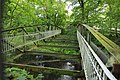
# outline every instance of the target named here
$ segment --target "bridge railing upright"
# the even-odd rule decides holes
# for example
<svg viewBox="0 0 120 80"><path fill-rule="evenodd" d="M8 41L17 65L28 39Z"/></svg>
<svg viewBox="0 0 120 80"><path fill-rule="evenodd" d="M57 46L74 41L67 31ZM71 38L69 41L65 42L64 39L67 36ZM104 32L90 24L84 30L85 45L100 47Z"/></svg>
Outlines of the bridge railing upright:
<svg viewBox="0 0 120 80"><path fill-rule="evenodd" d="M117 49L120 47L114 43L110 40L95 30L87 25L83 24L84 25L81 25L78 27L77 36L79 44L81 55L83 64L84 72L85 70L86 79L89 80L118 80L114 77L116 77L116 75L113 75L108 69L106 65L109 61L111 57L116 59L114 60L117 61L118 61L118 58L117 60L115 54L116 56L117 52L113 53L110 53L112 50L112 52L115 50L113 49L111 50L111 45L108 43L112 43L113 44L112 48L118 48ZM108 50L110 57L105 54L101 49L97 47L98 46L93 43L95 42L92 42L91 36L93 39L93 37L101 43L105 48L106 49ZM110 64L109 65L110 67ZM114 71L113 72L114 74Z"/></svg>

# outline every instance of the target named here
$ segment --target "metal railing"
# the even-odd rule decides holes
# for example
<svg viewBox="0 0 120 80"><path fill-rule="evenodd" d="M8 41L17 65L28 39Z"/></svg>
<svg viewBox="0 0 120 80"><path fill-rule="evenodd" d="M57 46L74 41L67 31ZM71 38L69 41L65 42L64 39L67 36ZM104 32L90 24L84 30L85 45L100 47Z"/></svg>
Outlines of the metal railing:
<svg viewBox="0 0 120 80"><path fill-rule="evenodd" d="M86 39L89 44L94 50L102 61L106 64L107 62L108 66L111 66L111 68L114 63L115 62L120 63L120 60L118 56L119 56L120 52L120 47L112 41L103 35L99 32L93 28L85 24L83 24L79 26L79 28L80 32L85 39ZM101 51L98 46L95 42L95 40L98 44L99 42L101 46L104 47L104 50L105 48L107 53L106 54L102 52ZM110 58L114 60L114 62L112 62L111 63Z"/></svg>
<svg viewBox="0 0 120 80"><path fill-rule="evenodd" d="M77 36L79 44L81 56L82 58L83 66L85 74L86 80L109 80L107 79L112 80L117 80L107 68L104 64L96 54L93 50L88 43L80 33L81 32L77 31Z"/></svg>
<svg viewBox="0 0 120 80"><path fill-rule="evenodd" d="M37 27L25 27L25 28L22 27L18 28L13 29L15 28L12 29L6 30L3 31L4 35L4 37L1 42L2 42L2 43L4 46L2 50L4 53L10 51L15 52L16 49L20 50L18 48L22 49L22 51L24 51L28 45L33 44L37 46L38 41L51 37L61 33L61 30L57 28L45 27L41 28L43 27L39 27L40 30L37 30ZM13 30L17 30L16 31L18 30L18 33L14 34L7 34L11 31ZM26 28L34 28L33 29L32 33L31 31L27 31ZM35 28L36 30L34 33Z"/></svg>

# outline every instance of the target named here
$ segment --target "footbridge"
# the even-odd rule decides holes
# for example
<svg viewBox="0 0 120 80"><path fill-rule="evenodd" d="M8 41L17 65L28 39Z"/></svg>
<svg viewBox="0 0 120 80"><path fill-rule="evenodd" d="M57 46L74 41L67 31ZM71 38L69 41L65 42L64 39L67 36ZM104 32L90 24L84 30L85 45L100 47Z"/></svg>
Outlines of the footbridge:
<svg viewBox="0 0 120 80"><path fill-rule="evenodd" d="M60 27L56 27L43 25L37 25L20 27L3 30L2 33L4 36L3 41L2 39L3 48L2 50L5 56L6 60L4 63L5 67L16 67L28 70L37 73L48 73L58 75L67 75L76 77L79 80L119 80L120 72L120 63L119 65L120 60L119 55L120 57L120 48L119 46L96 30L89 26L85 24L80 24L75 30L74 34L66 34L68 33L72 33L69 29L67 33L63 33L63 31ZM46 66L44 65L40 66L41 63L56 64L60 63L63 62L69 62L76 67L75 68L74 70L70 70L64 69L59 67L59 65L54 67L55 66ZM72 28L71 31L73 30Z"/></svg>

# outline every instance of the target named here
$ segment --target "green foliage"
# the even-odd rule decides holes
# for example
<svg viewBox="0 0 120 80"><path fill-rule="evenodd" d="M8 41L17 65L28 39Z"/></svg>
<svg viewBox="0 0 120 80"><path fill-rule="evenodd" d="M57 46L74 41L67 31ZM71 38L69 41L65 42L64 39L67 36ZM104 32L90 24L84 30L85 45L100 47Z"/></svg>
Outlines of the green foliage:
<svg viewBox="0 0 120 80"><path fill-rule="evenodd" d="M30 75L30 73L23 69L16 68L12 67L14 68L6 68L6 72L7 76L9 79L12 78L12 80L42 80L43 77L42 74L38 74L38 76L34 78L34 76L32 75Z"/></svg>
<svg viewBox="0 0 120 80"><path fill-rule="evenodd" d="M83 23L87 23L88 25L97 27L101 28L103 32L110 32L111 34L111 28L115 28L115 29L120 28L119 26L120 24L120 16L119 18L120 14L119 16L120 10L120 4L119 0L74 0L75 1L71 0L67 0L65 1L69 1L75 4L73 4L74 7L72 11L73 11L73 14L71 16L71 21L74 26L75 26L80 23L83 22ZM82 5L82 1L84 2L83 5L84 3L84 7L81 6ZM82 15L84 17L84 21L82 18ZM114 31L114 33L118 33L115 30ZM84 8L84 12L81 10ZM85 14L83 15L81 14L83 13ZM79 6L76 6L77 5Z"/></svg>
<svg viewBox="0 0 120 80"><path fill-rule="evenodd" d="M6 1L4 16L4 22L5 28L17 27L27 25L39 24L43 24L48 26L52 25L53 26L62 26L66 25L66 20L67 14L66 16L67 11L65 10L65 6L66 6L64 2L60 0L61 1L51 0L24 0L8 0L10 1Z"/></svg>
<svg viewBox="0 0 120 80"><path fill-rule="evenodd" d="M120 11L120 5L119 0L40 0L7 0L5 4L4 19L4 23L5 29L7 29L13 27L17 27L27 25L39 24L43 24L49 26L54 26L64 28L70 24L70 21L73 26L77 26L77 24L82 23L86 23L92 26L95 26L100 28L104 31L102 32L111 32L111 28L116 28L114 29L120 28L119 26L120 24L120 19L119 15ZM71 16L69 16L67 15L68 11L65 9L68 1L72 3L73 4L71 4L73 8L72 10L73 12ZM82 7L82 1L83 1L84 7ZM84 21L83 19L84 16Z"/></svg>

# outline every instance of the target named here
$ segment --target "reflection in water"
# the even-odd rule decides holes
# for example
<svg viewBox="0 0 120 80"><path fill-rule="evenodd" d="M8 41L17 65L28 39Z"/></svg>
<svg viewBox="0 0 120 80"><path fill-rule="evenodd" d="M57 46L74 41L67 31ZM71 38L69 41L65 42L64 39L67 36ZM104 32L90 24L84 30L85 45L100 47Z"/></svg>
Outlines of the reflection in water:
<svg viewBox="0 0 120 80"><path fill-rule="evenodd" d="M69 70L74 70L74 66L69 62L68 62L64 64L63 67L64 69ZM75 80L72 76L64 75L60 75L62 76L57 79L58 80Z"/></svg>

